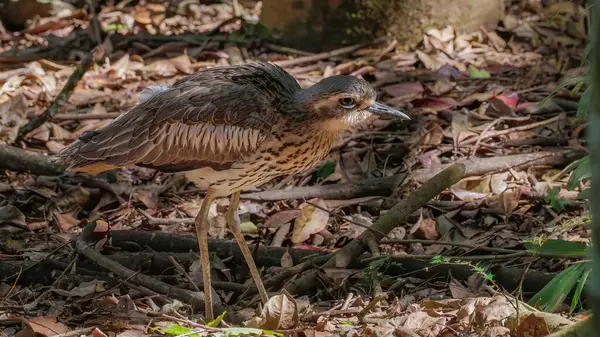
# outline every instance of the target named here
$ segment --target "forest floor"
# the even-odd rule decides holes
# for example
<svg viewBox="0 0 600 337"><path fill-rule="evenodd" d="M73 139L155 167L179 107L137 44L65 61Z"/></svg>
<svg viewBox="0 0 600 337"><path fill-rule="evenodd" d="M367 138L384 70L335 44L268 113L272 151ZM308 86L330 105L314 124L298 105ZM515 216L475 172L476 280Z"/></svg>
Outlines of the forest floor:
<svg viewBox="0 0 600 337"><path fill-rule="evenodd" d="M186 2L167 16L165 4L117 4L92 15L83 10L62 11L59 16L40 18L22 32L0 31L0 197L0 337L60 336L235 335L362 336L543 336L585 317L586 300L577 284L584 284L589 271L585 249L589 244L589 208L583 192L590 176L568 165L586 156L584 87L575 80L556 91L561 82L587 75L584 59L587 41L587 11L567 1L523 8L514 0L498 30L457 35L451 27L429 31L415 50L399 51L393 39L339 51L335 56L291 50L266 41L260 28L246 23L259 17L259 8L244 8L240 19L228 5ZM214 287L221 301L236 318L204 322L201 307L185 294L197 294L202 286L193 222L204 194L179 176L133 167L95 176L66 173L44 155L58 152L84 132L104 125L136 104L140 92L149 84L170 83L188 74L211 67L259 60L276 62L295 76L304 88L337 73L364 77L379 91L378 99L411 115L411 121L375 120L343 134L329 156L311 171L279 179L242 195L241 226L273 298L262 308L242 256L225 225L226 198L215 201L209 215ZM319 267L330 255L379 225L397 203L406 214L396 218L393 229L343 268ZM457 162L465 163L465 176L455 185L444 169ZM65 104L56 99L69 81L75 84ZM416 200L418 187L436 195L432 200ZM48 106L54 117L31 125L33 118L47 113ZM443 175L439 187L426 183L439 172ZM90 51L103 42L104 58ZM558 275L562 283L550 283Z"/></svg>

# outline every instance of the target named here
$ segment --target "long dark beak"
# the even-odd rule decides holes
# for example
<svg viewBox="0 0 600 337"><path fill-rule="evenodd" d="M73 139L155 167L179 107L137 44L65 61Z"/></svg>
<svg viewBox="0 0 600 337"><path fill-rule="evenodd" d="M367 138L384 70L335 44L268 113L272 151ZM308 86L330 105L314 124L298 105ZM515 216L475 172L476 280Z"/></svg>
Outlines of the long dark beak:
<svg viewBox="0 0 600 337"><path fill-rule="evenodd" d="M367 107L367 111L369 111L375 114L380 115L390 115L401 119L410 120L410 117L408 116L404 113L398 110L392 108L383 104L379 103L376 102L368 108Z"/></svg>

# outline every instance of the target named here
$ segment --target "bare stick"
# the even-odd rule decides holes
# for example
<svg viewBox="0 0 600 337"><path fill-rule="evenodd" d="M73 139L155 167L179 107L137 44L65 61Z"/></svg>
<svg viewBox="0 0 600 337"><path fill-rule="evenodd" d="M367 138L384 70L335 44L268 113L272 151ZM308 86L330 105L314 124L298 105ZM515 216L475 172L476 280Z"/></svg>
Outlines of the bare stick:
<svg viewBox="0 0 600 337"><path fill-rule="evenodd" d="M383 37L374 40L374 41L364 44L359 44L346 47L326 52L313 55L300 57L290 60L279 61L273 62L282 67L288 67L306 63L310 63L319 61L331 58L337 56L350 53L362 48L385 41L387 38Z"/></svg>
<svg viewBox="0 0 600 337"><path fill-rule="evenodd" d="M199 309L204 307L204 297L201 293L175 287L161 281L140 273L134 271L119 264L104 256L93 248L93 246L88 245L87 237L92 233L96 224L92 222L86 226L75 242L75 246L78 253L93 261L102 267L110 271L116 275L129 280L134 283L167 296L171 296L191 305L196 308ZM225 308L218 308L221 313Z"/></svg>
<svg viewBox="0 0 600 337"><path fill-rule="evenodd" d="M544 152L528 153L498 157L480 158L474 157L462 162L466 167L466 176L477 176L506 170L509 168L516 168L530 167L536 165L561 165L583 157L585 154L580 151L555 151L553 152L548 151ZM411 173L411 178L419 182L423 182L432 177L443 169L453 164L445 164L437 167L416 170Z"/></svg>
<svg viewBox="0 0 600 337"><path fill-rule="evenodd" d="M510 133L529 130L546 125L551 124L565 118L565 114L561 114L557 116L546 120L525 125L515 127L507 129L488 132L485 129L480 136L480 137L467 140L460 143L463 145L475 143L485 139L496 137L501 135L505 135Z"/></svg>
<svg viewBox="0 0 600 337"><path fill-rule="evenodd" d="M67 82L56 98L44 113L35 117L19 131L19 138L21 138L28 133L38 128L46 122L51 120L61 107L62 108L69 98L79 81L94 62L101 60L105 53L105 50L103 46L99 45L90 53L86 56L76 68L67 81Z"/></svg>
<svg viewBox="0 0 600 337"><path fill-rule="evenodd" d="M118 112L110 113L88 114L67 114L67 113L55 115L52 119L55 121L67 121L92 120L97 119L101 120L104 119L112 119L116 118L122 114Z"/></svg>
<svg viewBox="0 0 600 337"><path fill-rule="evenodd" d="M4 145L0 147L0 169L6 169L17 172L25 172L37 175L61 175L64 171L65 167L57 163L50 162L47 156L33 151L24 150L13 146Z"/></svg>
<svg viewBox="0 0 600 337"><path fill-rule="evenodd" d="M432 199L442 191L456 183L464 176L465 170L465 165L461 164L454 164L443 171L439 173L416 190L407 198L400 201L373 224L373 228L379 232L367 231L363 232L361 235L336 252L322 267L330 267L345 268L354 260L355 260L368 249L369 235L378 243L384 236L377 232L388 233L403 222L408 216ZM290 293L295 294L304 293L316 286L316 281L317 271L313 269L289 284L286 288Z"/></svg>

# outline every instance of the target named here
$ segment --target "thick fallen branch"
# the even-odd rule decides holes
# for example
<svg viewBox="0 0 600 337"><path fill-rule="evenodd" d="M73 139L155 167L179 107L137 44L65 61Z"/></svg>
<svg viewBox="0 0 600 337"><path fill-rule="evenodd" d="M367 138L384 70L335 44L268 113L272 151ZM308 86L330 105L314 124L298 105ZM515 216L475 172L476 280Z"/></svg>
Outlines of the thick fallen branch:
<svg viewBox="0 0 600 337"><path fill-rule="evenodd" d="M368 240L374 240L378 243L383 237L379 232L387 234L400 224L411 214L423 206L441 192L452 185L458 182L463 176L465 172L465 166L462 164L456 164L447 168L428 181L416 190L408 197L400 201L391 209L377 220L372 227L378 231L365 231L359 236L334 254L322 267L330 267L345 268L354 261L368 249ZM305 293L316 286L317 271L313 269L303 275L286 286L287 291L293 294Z"/></svg>
<svg viewBox="0 0 600 337"><path fill-rule="evenodd" d="M106 256L127 266L136 266L148 274L169 274L168 269L172 269L167 256L172 255L185 267L193 262L193 258L188 252L198 250L196 239L192 236L184 236L155 231L112 231L112 245L125 250L132 250L139 253L122 253ZM471 266L448 264L431 265L430 260L407 259L402 261L401 267L393 265L386 269L385 275L397 276L409 272L414 272L414 276L424 279L451 273L456 279L465 280L472 274ZM490 269L496 276L496 282L504 288L513 291L522 285L523 291L534 293L538 291L554 277L557 273L552 273L529 270L521 285L521 277L526 270L522 268L508 268L501 266ZM298 264L264 280L267 287L278 287L290 278L312 267L327 262L332 253L309 250L296 249L290 248L289 252L293 260ZM209 251L222 259L234 256L233 264L238 265L244 265L244 259L236 242L232 240L209 240ZM280 266L281 257L289 249L280 247L260 246L254 258L258 266L265 267ZM371 255L364 254L353 260L349 268L356 269L363 269L367 264L360 262ZM521 252L518 250L501 250L497 248L481 247L481 251L489 250L495 253L510 253ZM147 247L158 253L152 253L142 252ZM418 240L423 243L435 244L435 241ZM83 266L93 269L94 267L79 264ZM456 243L457 247L465 246ZM407 244L412 240L405 240Z"/></svg>
<svg viewBox="0 0 600 337"><path fill-rule="evenodd" d="M52 271L63 271L68 265L68 260L47 259L39 262L18 260L0 260L0 275L9 275L0 281L25 285L37 284L50 285L55 281ZM132 253L125 252L117 254L105 256L132 269L140 270L147 275L160 275L164 280L172 276L174 272L172 265L168 265L168 256L173 256L185 267L193 262L193 257L185 253L148 253ZM457 280L466 281L473 273L470 267L466 265L448 264L432 265L429 260L403 260L401 266L392 265L385 270L384 274L393 277L403 275L409 272L415 277L425 279L450 274ZM499 266L489 269L496 277L496 283L509 291L513 291L521 287L524 292L533 294L537 292L558 274L554 273ZM83 260L78 262L78 274L69 275L69 279L78 283L95 279L107 281L112 288L115 278L103 268L99 268L94 262ZM274 287L283 283L288 279L302 271L300 263L269 279L264 280L267 287ZM275 255L267 257L260 253L257 257L257 265L265 267L280 266L279 262L272 264L276 260L280 261L281 255ZM326 253L318 252L310 252L318 257L308 261L306 270L315 264L325 263L329 257ZM224 289L238 292L239 287L228 282L220 282L215 279L214 284L215 289ZM348 269L363 269L366 265L360 262L363 257L367 259L370 255L365 254L355 261ZM289 249L292 255L298 254L297 249ZM522 275L526 272L526 276L521 285ZM219 255L222 259L227 257Z"/></svg>
<svg viewBox="0 0 600 337"><path fill-rule="evenodd" d="M25 172L37 175L61 175L64 171L65 167L56 163L50 162L47 156L36 152L24 150L16 147L5 145L0 145L0 169L5 169L17 172Z"/></svg>
<svg viewBox="0 0 600 337"><path fill-rule="evenodd" d="M465 177L482 175L494 172L499 172L511 168L516 168L521 169L537 165L559 165L566 164L583 157L586 154L582 151L561 151L551 152L540 152L505 156L501 157L472 158L461 162L466 166ZM445 164L440 166L427 169L416 170L412 172L411 177L418 182L425 182L439 172L454 164Z"/></svg>
<svg viewBox="0 0 600 337"><path fill-rule="evenodd" d="M90 223L84 229L80 235L75 241L75 247L78 253L93 261L97 264L118 276L123 278L133 283L137 284L164 295L173 297L185 303L188 303L198 310L204 308L204 298L203 294L175 287L163 282L125 267L103 255L94 249L93 245L89 245L88 238L93 232L96 223ZM224 312L225 308L215 303L215 310L218 312Z"/></svg>
<svg viewBox="0 0 600 337"><path fill-rule="evenodd" d="M118 230L111 232L111 242L113 246L134 251L142 251L149 246L152 250L162 252L185 253L192 251L198 251L197 239L193 236L184 236L161 232L149 231ZM242 265L245 261L237 244L234 240L209 240L209 251L224 259L224 258L233 257L236 263ZM288 249L284 247L276 247L260 245L255 257L255 262L260 266L279 266L281 263L281 257ZM291 249L289 252L295 262L302 260L312 255L319 254L328 254L311 250ZM152 261L161 265L168 265L169 263L166 257L161 261ZM252 252L256 249L254 245L249 245ZM177 256L178 260L182 263L184 262Z"/></svg>
<svg viewBox="0 0 600 337"><path fill-rule="evenodd" d="M265 201L277 201L281 200L318 198L327 199L350 199L368 196L388 196L392 193L394 188L404 179L405 174L400 174L389 177L372 179L368 179L357 183L348 183L294 188L286 190L273 190L251 193L245 193L241 195L242 199L258 200Z"/></svg>
<svg viewBox="0 0 600 337"><path fill-rule="evenodd" d="M81 61L69 78L61 91L49 107L42 114L35 117L19 131L19 137L21 138L28 133L38 128L46 122L51 120L53 117L64 105L68 100L77 84L93 63L99 61L104 57L105 51L103 46L99 45Z"/></svg>

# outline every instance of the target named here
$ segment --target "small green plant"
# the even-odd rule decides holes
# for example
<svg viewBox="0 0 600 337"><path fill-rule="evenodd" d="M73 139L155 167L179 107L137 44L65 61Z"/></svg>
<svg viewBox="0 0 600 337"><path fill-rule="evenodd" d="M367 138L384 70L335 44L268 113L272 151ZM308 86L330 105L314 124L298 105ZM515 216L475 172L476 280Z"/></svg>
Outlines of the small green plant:
<svg viewBox="0 0 600 337"><path fill-rule="evenodd" d="M561 189L557 187L549 191L545 198L545 201L550 204L550 207L559 212L561 212L569 203L569 201L565 199L558 196Z"/></svg>
<svg viewBox="0 0 600 337"><path fill-rule="evenodd" d="M542 310L552 312L556 310L564 301L571 292L575 289L570 307L570 312L573 313L577 308L580 302L581 294L591 271L591 262L584 262L571 265L556 276L552 280L530 299L529 304ZM576 257L587 254L588 246L578 242L571 242L563 240L547 240L543 242L536 241L526 243L525 247L530 251L541 253L560 255L567 257L571 256Z"/></svg>
<svg viewBox="0 0 600 337"><path fill-rule="evenodd" d="M247 328L221 328L216 331L211 332L210 336L221 337L248 336L284 336L283 334L269 330L253 328ZM180 324L170 323L165 329L153 328L154 331L160 332L168 336L178 336L183 335L191 337L199 337L201 332L203 336L206 335L206 331L198 331L198 333Z"/></svg>
<svg viewBox="0 0 600 337"><path fill-rule="evenodd" d="M545 311L554 311L562 304L569 294L573 291L573 296L570 307L571 314L578 307L583 289L586 283L592 267L590 262L574 263L560 273L540 291L531 298L529 304ZM577 112L577 118L587 119L590 107L592 92L590 75L565 80L556 87L542 103L543 104L552 96L562 89L573 86L570 94L574 96L586 87L580 97ZM548 240L544 242L527 243L526 248L531 251L543 252L568 256L569 254L582 255L587 252L588 247L580 243L558 240ZM574 162L565 168L564 174L571 174L567 183L567 189L572 190L580 186L583 181L591 178L591 157L588 155ZM559 211L563 209L567 201L558 197L559 189L550 190L545 200L550 203L551 207ZM593 35L582 56L581 67L586 65L593 48ZM577 195L579 200L588 200L590 196L590 189L586 188ZM595 32L591 28L589 32Z"/></svg>
<svg viewBox="0 0 600 337"><path fill-rule="evenodd" d="M336 163L333 161L328 161L319 167L315 173L316 178L325 179L331 175L335 171Z"/></svg>
<svg viewBox="0 0 600 337"><path fill-rule="evenodd" d="M461 265L470 266L471 270L481 275L485 279L494 283L494 279L495 275L492 273L487 271L486 267L479 264L474 264L468 261L457 260L453 260L447 257L438 255L432 258L431 263L435 265L440 264L448 264Z"/></svg>
<svg viewBox="0 0 600 337"><path fill-rule="evenodd" d="M388 255L383 257L375 260L369 263L364 269L364 279L369 281L371 285L373 278L380 272L384 273L387 268L393 264L392 260Z"/></svg>

